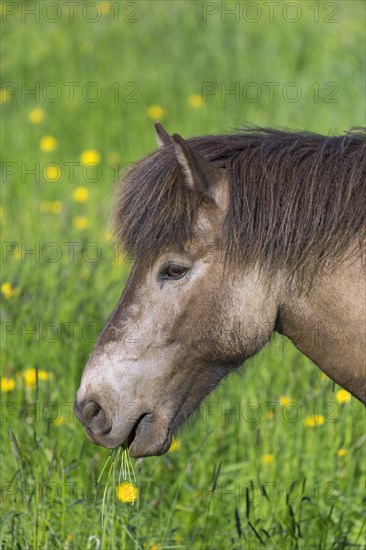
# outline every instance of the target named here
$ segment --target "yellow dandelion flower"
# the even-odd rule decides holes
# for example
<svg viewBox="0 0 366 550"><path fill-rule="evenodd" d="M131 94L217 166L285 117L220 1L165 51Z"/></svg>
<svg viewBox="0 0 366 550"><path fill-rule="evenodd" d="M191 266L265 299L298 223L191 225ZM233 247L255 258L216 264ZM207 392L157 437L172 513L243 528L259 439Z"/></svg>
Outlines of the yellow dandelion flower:
<svg viewBox="0 0 366 550"><path fill-rule="evenodd" d="M23 373L24 381L26 386L31 388L35 387L36 383L36 369L34 368L29 368ZM38 380L41 381L45 381L49 379L49 373L43 370L38 370Z"/></svg>
<svg viewBox="0 0 366 550"><path fill-rule="evenodd" d="M201 94L193 94L188 96L188 103L191 107L195 109L199 109L203 107L204 104L203 99Z"/></svg>
<svg viewBox="0 0 366 550"><path fill-rule="evenodd" d="M289 397L285 396L281 396L279 399L279 401L280 405L285 406L289 404L290 402L291 404L291 399Z"/></svg>
<svg viewBox="0 0 366 550"><path fill-rule="evenodd" d="M162 120L164 117L166 112L165 111L161 106L157 105L152 105L148 107L147 112L148 117L153 120Z"/></svg>
<svg viewBox="0 0 366 550"><path fill-rule="evenodd" d="M154 544L154 545L149 548L149 550L159 550L159 547L158 546Z"/></svg>
<svg viewBox="0 0 366 550"><path fill-rule="evenodd" d="M73 220L73 224L76 229L81 230L85 229L89 225L89 221L87 217L85 216L75 216Z"/></svg>
<svg viewBox="0 0 366 550"><path fill-rule="evenodd" d="M54 422L54 423L56 426L60 426L64 425L65 421L63 417L57 417Z"/></svg>
<svg viewBox="0 0 366 550"><path fill-rule="evenodd" d="M47 135L40 140L40 149L44 152L51 152L55 150L56 150L58 144L56 139L53 136Z"/></svg>
<svg viewBox="0 0 366 550"><path fill-rule="evenodd" d="M261 457L261 462L263 465L267 465L273 462L274 456L273 454L266 454Z"/></svg>
<svg viewBox="0 0 366 550"><path fill-rule="evenodd" d="M104 15L108 14L110 12L111 8L110 2L106 0L104 0L98 3L98 4L101 14Z"/></svg>
<svg viewBox="0 0 366 550"><path fill-rule="evenodd" d="M175 452L179 450L181 446L181 442L177 439L174 436L172 439L172 442L169 448L170 453L171 452Z"/></svg>
<svg viewBox="0 0 366 550"><path fill-rule="evenodd" d="M347 450L343 448L341 448L336 451L336 456L339 457L343 457L347 454Z"/></svg>
<svg viewBox="0 0 366 550"><path fill-rule="evenodd" d="M111 240L113 236L112 231L108 230L107 230L103 233L103 237L106 241L110 241Z"/></svg>
<svg viewBox="0 0 366 550"><path fill-rule="evenodd" d="M45 116L44 113L43 109L38 107L31 110L28 115L28 120L33 124L37 124L43 121Z"/></svg>
<svg viewBox="0 0 366 550"><path fill-rule="evenodd" d="M336 392L336 401L337 399L338 403L343 404L349 402L351 399L351 395L347 390L341 389Z"/></svg>
<svg viewBox="0 0 366 550"><path fill-rule="evenodd" d="M48 181L53 182L59 180L61 175L61 168L57 165L50 164L43 171L44 178Z"/></svg>
<svg viewBox="0 0 366 550"><path fill-rule="evenodd" d="M74 190L73 195L74 200L80 203L82 203L86 201L88 199L89 195L89 190L85 187L82 186L78 187Z"/></svg>
<svg viewBox="0 0 366 550"><path fill-rule="evenodd" d="M319 425L321 425L325 423L325 419L323 415L317 415L313 414L315 415L307 416L304 420L304 422L305 426L309 427L313 427Z"/></svg>
<svg viewBox="0 0 366 550"><path fill-rule="evenodd" d="M124 502L130 503L134 502L138 499L139 489L134 485L128 482L123 482L123 483L117 486L116 489L116 497L119 501Z"/></svg>
<svg viewBox="0 0 366 550"><path fill-rule="evenodd" d="M12 298L15 294L16 292L14 288L11 283L7 282L5 282L1 284L1 292L6 299L8 299Z"/></svg>
<svg viewBox="0 0 366 550"><path fill-rule="evenodd" d="M89 149L91 150L84 150L80 156L80 160L83 165L92 164L96 164L100 163L101 159L101 157L100 153L96 150L95 150Z"/></svg>
<svg viewBox="0 0 366 550"><path fill-rule="evenodd" d="M7 393L13 391L15 387L15 381L13 378L3 377L2 377L0 382L0 386L1 392Z"/></svg>
<svg viewBox="0 0 366 550"><path fill-rule="evenodd" d="M63 207L61 201L57 200L56 201L52 201L50 205L50 211L53 213L58 214L62 211Z"/></svg>
<svg viewBox="0 0 366 550"><path fill-rule="evenodd" d="M0 92L0 103L3 104L9 102L11 99L11 95L8 90L4 89L1 89Z"/></svg>

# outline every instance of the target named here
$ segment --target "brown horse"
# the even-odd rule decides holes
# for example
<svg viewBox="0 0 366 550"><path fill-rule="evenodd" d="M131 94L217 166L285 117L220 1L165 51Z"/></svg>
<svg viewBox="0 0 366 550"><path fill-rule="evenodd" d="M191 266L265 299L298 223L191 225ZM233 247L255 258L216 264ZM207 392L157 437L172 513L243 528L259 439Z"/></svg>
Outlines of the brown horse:
<svg viewBox="0 0 366 550"><path fill-rule="evenodd" d="M365 293L365 218L366 140L364 131L356 130L340 137L326 137L309 133L295 133L263 129L246 130L238 134L192 138L185 141L178 135L169 136L157 122L159 149L136 164L128 173L117 198L114 216L117 234L125 250L133 255L135 263L121 297L99 338L85 368L75 405L75 413L84 425L88 437L97 444L112 448L127 443L133 457L163 454L169 448L173 433L221 379L262 348L275 330L286 336L331 378L366 404L365 334L366 330Z"/></svg>

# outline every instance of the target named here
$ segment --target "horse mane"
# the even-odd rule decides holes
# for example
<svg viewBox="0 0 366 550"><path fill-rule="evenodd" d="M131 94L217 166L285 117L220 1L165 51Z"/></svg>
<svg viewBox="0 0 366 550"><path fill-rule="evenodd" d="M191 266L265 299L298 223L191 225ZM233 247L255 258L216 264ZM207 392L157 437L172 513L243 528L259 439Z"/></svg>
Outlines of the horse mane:
<svg viewBox="0 0 366 550"><path fill-rule="evenodd" d="M223 229L223 250L225 257L249 265L255 264L269 269L271 274L280 268L295 276L313 276L317 270L333 264L354 246L363 248L365 240L366 168L366 129L357 128L341 136L324 136L316 134L263 128L248 128L229 135L211 135L186 139L189 146L217 166L226 169L229 193L229 206ZM192 229L196 220L199 204L188 187L184 183L182 170L176 159L174 145L167 145L148 155L130 168L118 190L113 215L116 236L126 251L134 257L151 261L167 248L181 249L192 237Z"/></svg>

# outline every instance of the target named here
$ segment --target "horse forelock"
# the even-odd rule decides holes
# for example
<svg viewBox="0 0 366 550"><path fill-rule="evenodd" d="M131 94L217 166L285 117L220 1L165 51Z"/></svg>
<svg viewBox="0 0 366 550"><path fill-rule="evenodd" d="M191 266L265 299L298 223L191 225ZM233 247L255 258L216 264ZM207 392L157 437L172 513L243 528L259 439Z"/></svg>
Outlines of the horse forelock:
<svg viewBox="0 0 366 550"><path fill-rule="evenodd" d="M190 239L197 209L192 199L190 190L184 185L184 177L181 169L175 157L173 146L167 146L151 154L135 164L128 171L121 186L117 191L117 200L114 208L113 217L115 232L117 238L125 250L134 257L148 261L156 257L164 249L171 246L180 248Z"/></svg>
<svg viewBox="0 0 366 550"><path fill-rule="evenodd" d="M229 205L223 229L223 249L227 258L261 265L272 271L279 269L301 277L311 274L339 258L356 242L362 247L365 240L366 164L366 138L364 130L359 129L341 136L330 136L256 128L233 134L192 138L187 140L189 146L226 171L229 197ZM130 168L118 190L113 216L116 236L126 251L135 257L151 261L167 248L182 249L191 239L200 203L184 182L184 176L175 155L174 146L168 145L150 154Z"/></svg>

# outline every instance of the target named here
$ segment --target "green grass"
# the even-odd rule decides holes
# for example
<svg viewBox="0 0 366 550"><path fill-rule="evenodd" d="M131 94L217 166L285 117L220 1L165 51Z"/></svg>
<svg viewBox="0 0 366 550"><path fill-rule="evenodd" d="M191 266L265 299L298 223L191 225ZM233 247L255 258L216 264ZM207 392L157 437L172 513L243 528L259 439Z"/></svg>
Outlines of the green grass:
<svg viewBox="0 0 366 550"><path fill-rule="evenodd" d="M338 12L332 17L328 3L319 2L319 22L314 22L313 2L302 1L300 21L289 23L279 10L272 23L262 2L262 19L254 23L228 16L224 23L219 12L203 23L201 2L155 2L138 2L137 23L123 22L135 5L119 3L119 22L112 11L93 24L83 20L80 5L71 24L65 14L56 24L28 15L23 23L21 8L2 24L2 89L13 83L20 88L2 107L2 241L14 243L10 256L3 244L1 283L10 281L16 292L10 299L1 298L2 338L2 375L16 380L15 390L2 394L1 548L98 548L151 548L258 549L363 548L365 544L364 513L365 456L364 409L356 399L342 405L336 399L337 386L322 378L319 370L282 339L277 338L245 367L245 373L224 381L179 434L180 449L162 457L133 461L141 497L135 506L108 499L104 526L101 521L104 487L96 482L109 452L90 443L72 413L72 405L81 374L98 332L114 306L128 276L129 264L115 262L113 244L105 239L116 171L155 148L155 137L147 110L150 105L162 106L167 130L187 136L227 131L246 122L337 133L365 123L365 79L363 59L365 6L361 1L334 2ZM101 175L94 183L86 179L78 159L85 149L97 149L101 155ZM209 96L200 110L187 103L190 94L200 94L205 83L216 83L220 93ZM50 374L31 388L24 385L23 371L36 367ZM80 93L89 82L96 82L103 96L93 104ZM51 183L42 176L44 164L59 163L63 175ZM40 152L39 141L44 135L54 135L59 145L53 153ZM78 205L71 195L79 184L89 188L88 202ZM60 100L52 103L43 98L53 81L63 90ZM40 212L41 201L57 201L64 206L60 213ZM302 96L296 103L285 100L283 95L293 81ZM28 114L34 107L42 107L46 117L38 124L30 124ZM96 242L102 253L97 261L88 261L94 250L81 251L89 242ZM304 420L315 413L325 417L323 425L306 426ZM74 217L87 216L89 226L82 231L73 226ZM78 82L73 103L67 98L67 82ZM21 90L34 88L40 86L40 97L22 95ZM236 88L245 97L221 96L221 91ZM280 396L288 396L294 404L285 406L277 404ZM262 97L254 103L247 94L259 89ZM268 82L275 83L273 101L268 100ZM26 172L39 164L40 176ZM73 181L69 171L70 162L76 162ZM74 258L69 253L71 243L76 241ZM263 456L272 454L272 461L263 464ZM114 101L117 81L121 95ZM343 457L336 455L339 448L347 451ZM35 254L24 254L38 246Z"/></svg>

